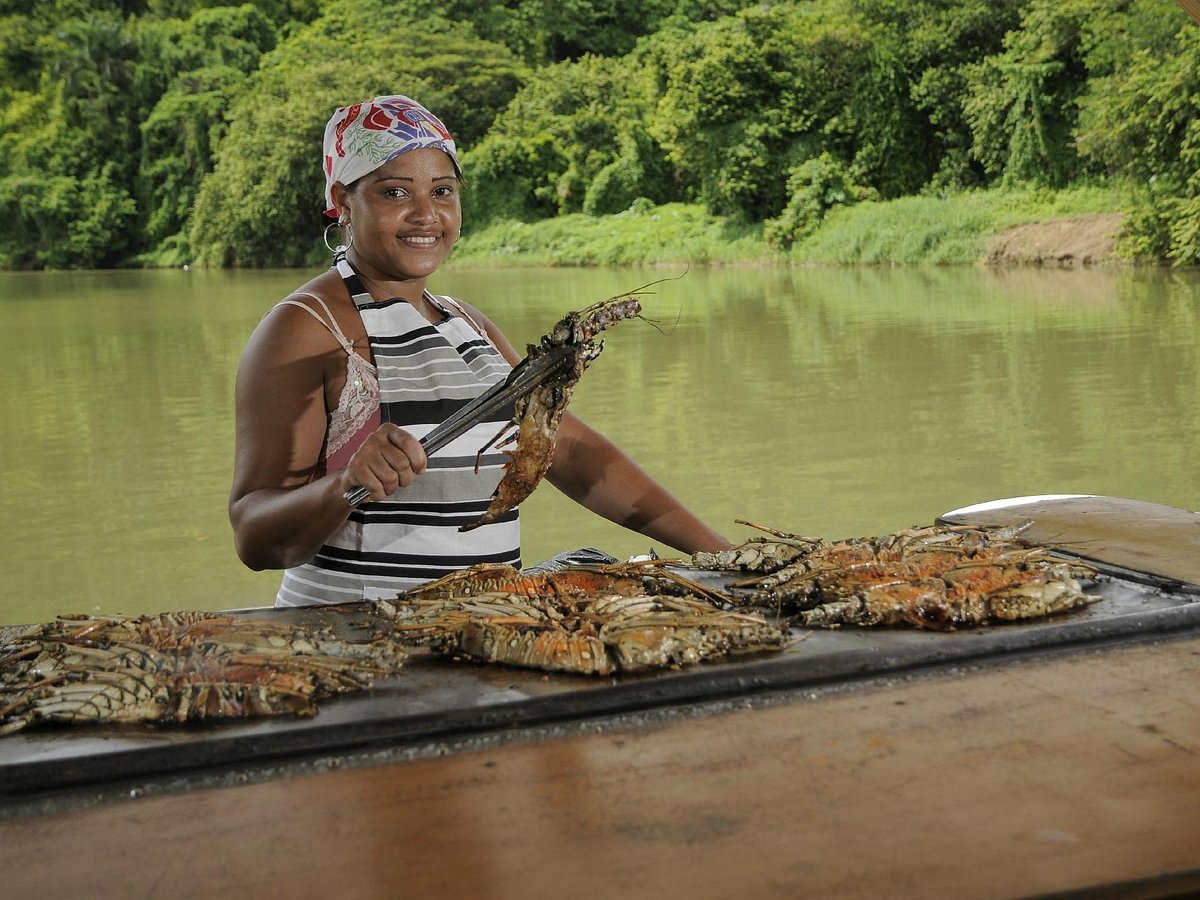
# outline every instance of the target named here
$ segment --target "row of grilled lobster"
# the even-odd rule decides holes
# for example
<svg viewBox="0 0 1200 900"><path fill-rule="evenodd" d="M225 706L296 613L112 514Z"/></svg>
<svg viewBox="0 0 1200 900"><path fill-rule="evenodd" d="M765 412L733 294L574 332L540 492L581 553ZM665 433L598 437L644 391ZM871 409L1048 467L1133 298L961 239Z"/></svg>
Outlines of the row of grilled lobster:
<svg viewBox="0 0 1200 900"><path fill-rule="evenodd" d="M791 628L903 625L942 630L1042 617L1086 606L1097 599L1084 593L1080 580L1095 576L1094 570L1020 541L1017 529L986 529L931 525L877 537L832 542L766 529L770 536L753 538L725 552L694 554L690 561L662 561L569 567L557 572L524 574L508 567L480 566L454 573L376 606L397 632L443 653L534 668L602 674L684 664L736 652L785 647ZM685 574L689 570L711 570L719 577L701 582Z"/></svg>
<svg viewBox="0 0 1200 900"><path fill-rule="evenodd" d="M370 687L377 678L399 673L411 646L424 646L445 655L542 670L601 675L685 666L730 654L778 650L788 645L797 628L901 625L943 630L1042 617L1082 607L1098 599L1085 593L1080 582L1096 576L1090 568L1019 540L1019 531L930 525L878 537L830 541L772 530L721 553L696 553L690 559L570 566L556 571L525 573L505 566L474 566L385 600L364 604L353 613L365 637L357 642L339 639L326 627L306 627L254 616L188 612L136 617L62 617L45 625L0 627L0 735L40 722L169 722L262 715L312 715L320 699Z"/></svg>

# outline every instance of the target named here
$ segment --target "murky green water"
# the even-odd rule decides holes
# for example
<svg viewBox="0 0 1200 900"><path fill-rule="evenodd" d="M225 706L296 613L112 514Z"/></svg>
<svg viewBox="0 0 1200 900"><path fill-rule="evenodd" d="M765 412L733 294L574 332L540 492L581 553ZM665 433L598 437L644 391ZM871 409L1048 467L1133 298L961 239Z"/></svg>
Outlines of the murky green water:
<svg viewBox="0 0 1200 900"><path fill-rule="evenodd" d="M736 518L827 537L875 534L929 521L946 510L987 499L1038 493L1078 492L1133 497L1194 509L1200 505L1200 274L1159 271L989 271L968 269L698 270L656 286L644 306L659 324L621 323L577 390L571 408L625 446L637 460L733 540L751 534ZM232 447L232 393L238 355L262 311L304 278L304 272L172 272L0 273L0 443L3 570L0 623L40 621L62 612L142 612L270 604L279 575L245 570L234 555L226 511ZM519 344L534 339L565 311L677 272L666 270L541 270L446 271L433 286L476 302ZM527 563L572 546L596 546L621 556L647 551L649 541L590 516L545 485L522 508Z"/></svg>

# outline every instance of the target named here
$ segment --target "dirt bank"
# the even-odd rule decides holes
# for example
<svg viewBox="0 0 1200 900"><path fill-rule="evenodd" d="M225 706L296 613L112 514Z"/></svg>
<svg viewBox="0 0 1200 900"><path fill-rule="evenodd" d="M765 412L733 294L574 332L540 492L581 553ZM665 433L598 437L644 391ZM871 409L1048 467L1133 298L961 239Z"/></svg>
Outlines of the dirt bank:
<svg viewBox="0 0 1200 900"><path fill-rule="evenodd" d="M1009 229L992 239L984 256L984 262L989 265L1025 265L1055 267L1071 267L1103 264L1112 260L1116 236L1121 229L1122 217L1121 213L1105 213L1066 218L1045 222L1025 224Z"/></svg>

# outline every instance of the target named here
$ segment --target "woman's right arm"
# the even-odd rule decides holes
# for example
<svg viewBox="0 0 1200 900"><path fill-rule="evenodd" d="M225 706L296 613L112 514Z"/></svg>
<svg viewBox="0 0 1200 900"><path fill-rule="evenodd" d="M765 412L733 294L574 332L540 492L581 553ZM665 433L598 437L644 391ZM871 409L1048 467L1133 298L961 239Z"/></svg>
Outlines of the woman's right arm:
<svg viewBox="0 0 1200 900"><path fill-rule="evenodd" d="M315 479L326 430L326 383L332 373L345 373L345 352L329 332L307 312L287 305L271 310L252 334L239 365L235 398L236 417L234 478L228 508L240 559L251 569L287 568L307 561L345 522L352 511L342 495L357 484L370 488L372 499L379 499L408 484L425 468L425 453L413 436L393 425L383 425L357 450L344 470Z"/></svg>

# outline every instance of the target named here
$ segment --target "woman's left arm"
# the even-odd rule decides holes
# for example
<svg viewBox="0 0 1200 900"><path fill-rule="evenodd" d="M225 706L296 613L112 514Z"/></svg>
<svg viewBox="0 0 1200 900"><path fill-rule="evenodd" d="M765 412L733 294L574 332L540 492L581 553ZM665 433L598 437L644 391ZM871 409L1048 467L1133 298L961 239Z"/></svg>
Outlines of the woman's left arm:
<svg viewBox="0 0 1200 900"><path fill-rule="evenodd" d="M728 540L708 527L667 490L643 470L615 444L568 411L560 424L553 463L547 478L562 492L588 509L616 523L686 553L724 550L732 545Z"/></svg>
<svg viewBox="0 0 1200 900"><path fill-rule="evenodd" d="M631 529L682 552L715 551L730 548L731 542L707 526L611 441L568 411L564 414L558 432L554 458L547 479L560 491L586 508L621 526ZM511 365L519 364L522 357L494 323L472 306L465 305L474 320L481 323L489 338Z"/></svg>

